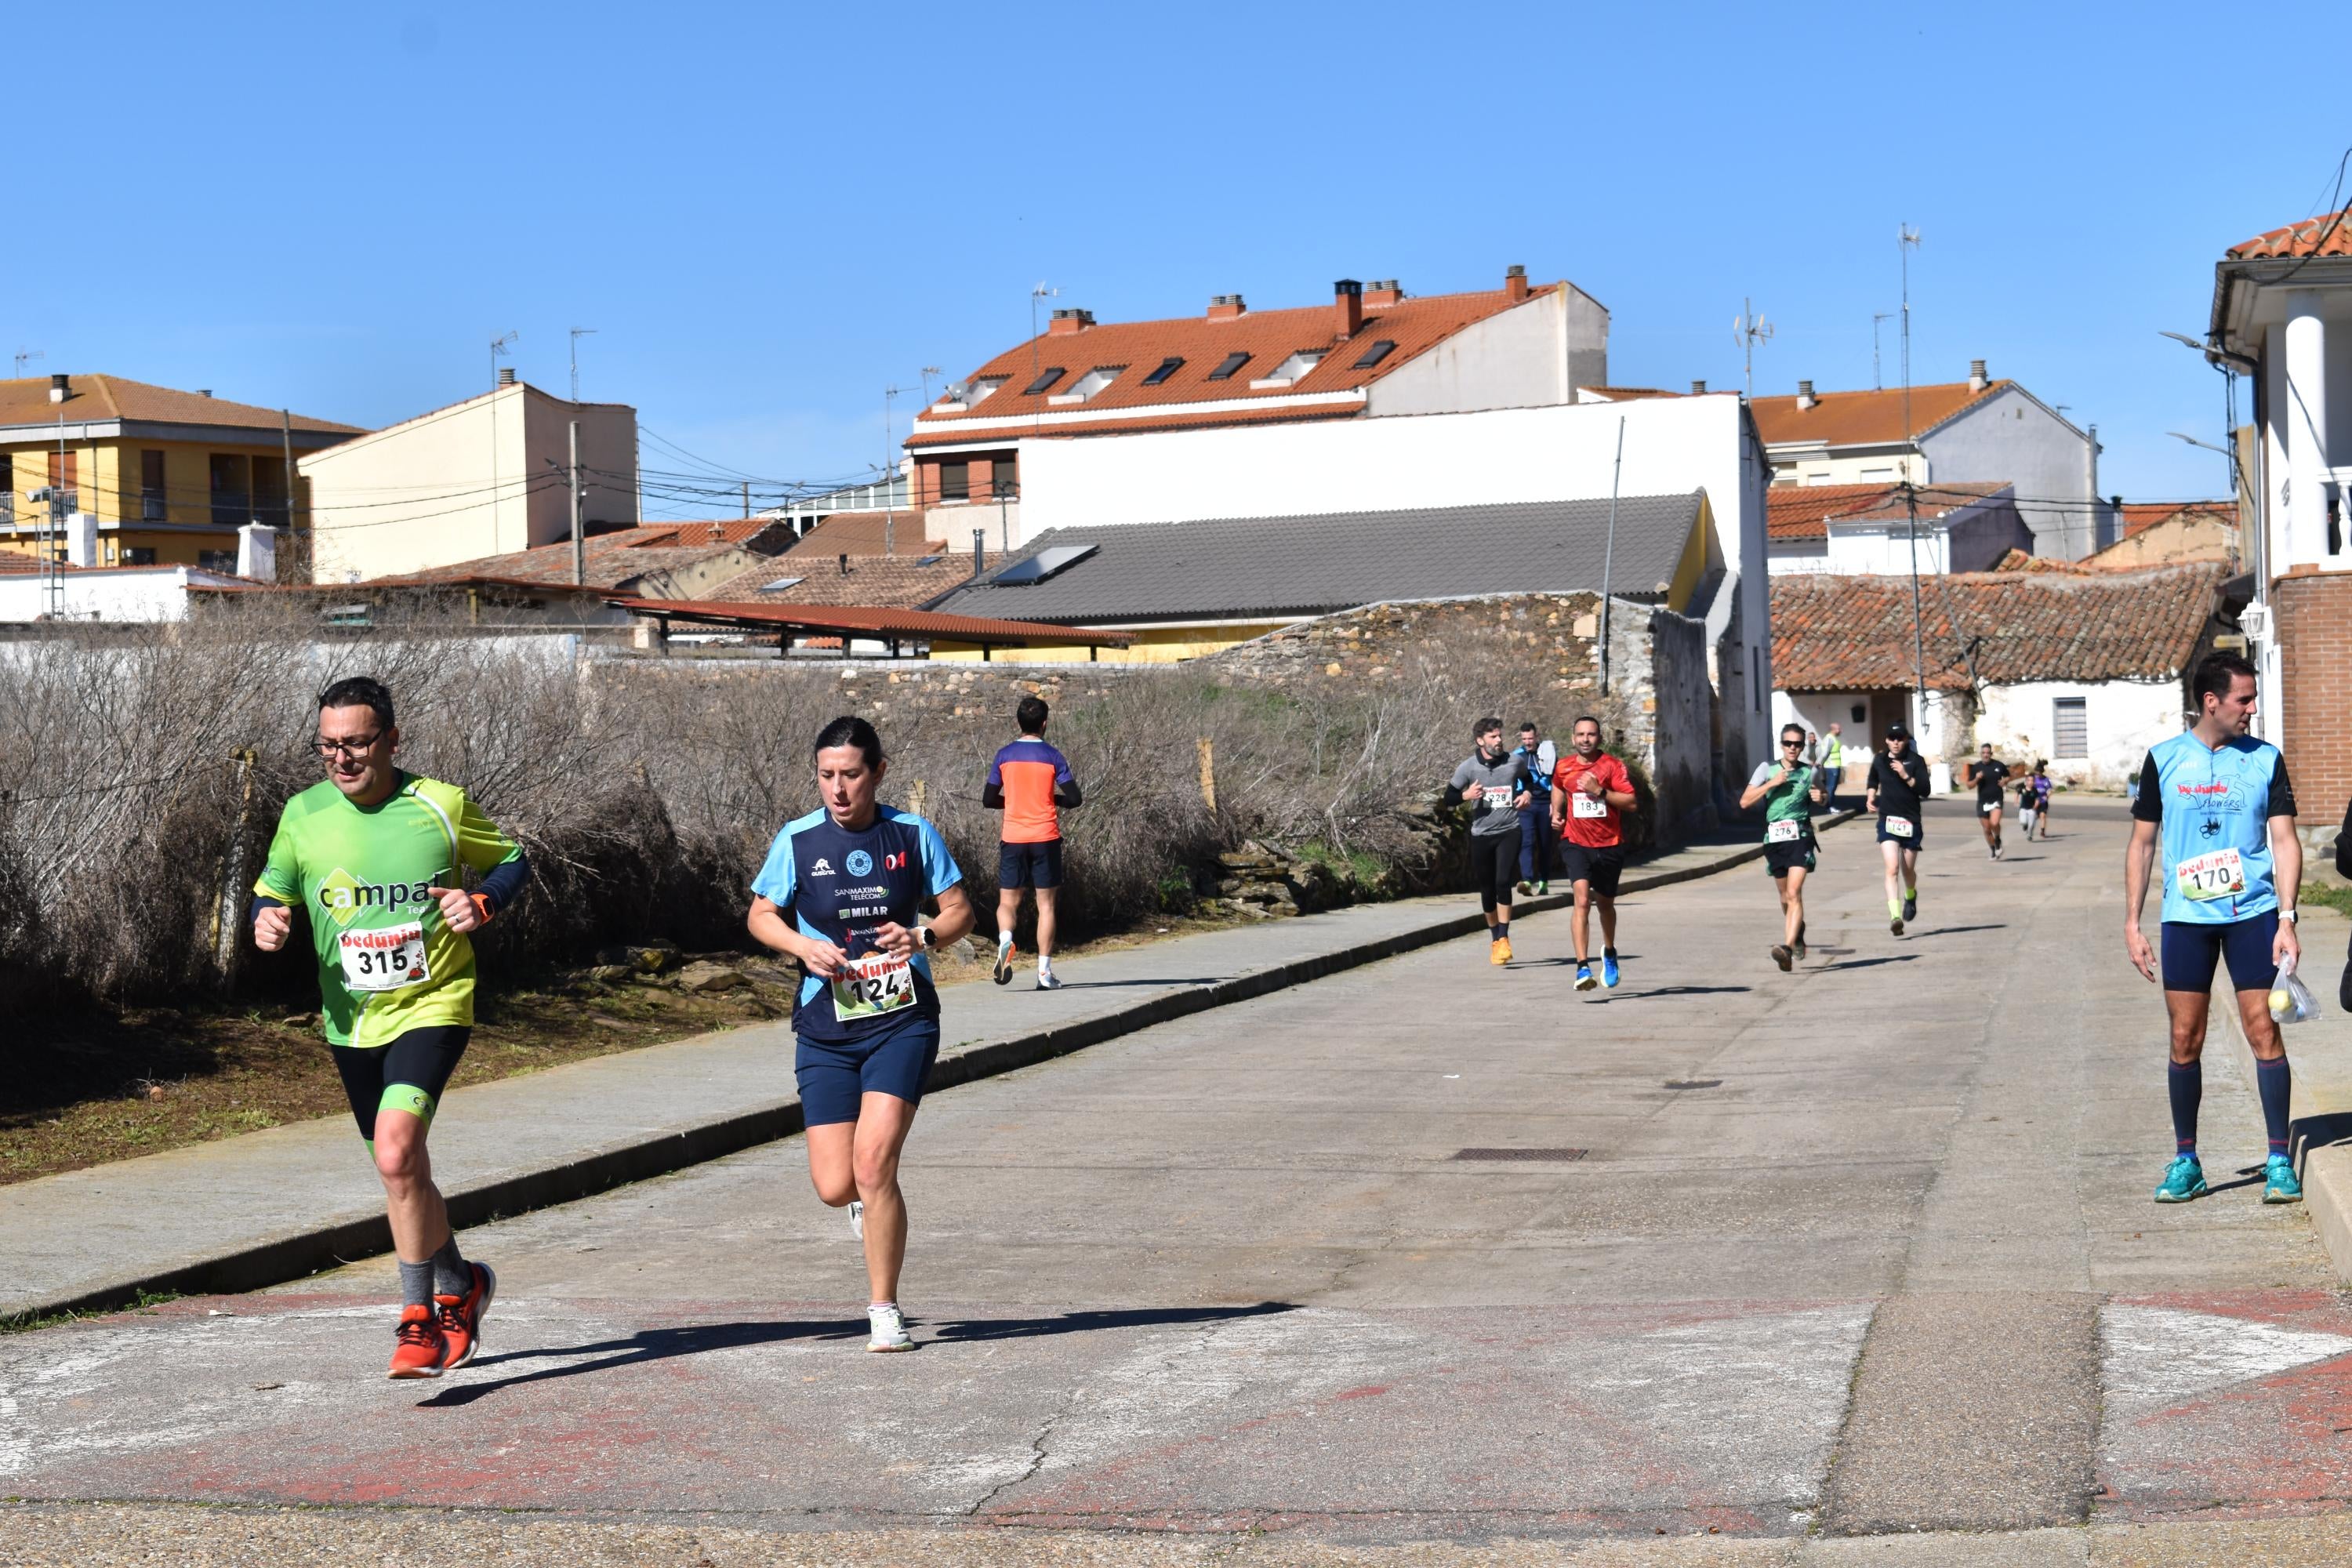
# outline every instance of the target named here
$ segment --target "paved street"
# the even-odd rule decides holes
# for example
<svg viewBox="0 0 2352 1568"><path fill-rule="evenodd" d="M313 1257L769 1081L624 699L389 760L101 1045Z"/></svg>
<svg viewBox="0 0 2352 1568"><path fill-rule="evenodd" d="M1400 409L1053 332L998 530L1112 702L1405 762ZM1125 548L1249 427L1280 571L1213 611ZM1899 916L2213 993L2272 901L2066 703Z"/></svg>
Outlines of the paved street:
<svg viewBox="0 0 2352 1568"><path fill-rule="evenodd" d="M1468 939L1178 1022L933 1099L908 1150L914 1355L862 1354L864 1273L844 1221L810 1195L798 1139L467 1234L502 1278L481 1361L437 1386L384 1383L393 1271L381 1258L259 1296L205 1299L0 1341L0 1492L33 1502L1 1513L0 1560L105 1562L121 1542L178 1540L175 1560L305 1561L399 1549L456 1562L493 1538L520 1562L1035 1561L1454 1561L1453 1546L1508 1561L2032 1563L2342 1561L2352 1476L2352 1318L2303 1214L2259 1205L2262 1127L2244 1047L2231 1037L2209 1053L2203 1142L2215 1195L2180 1210L2147 1201L2168 1152L2159 998L2124 962L2116 934L2121 803L2067 802L2054 839L1988 864L1961 803L1932 808L1920 918L1903 940L1886 933L1874 847L1861 826L1833 830L1812 891L1811 963L1782 976L1765 955L1777 927L1769 879L1754 866L1627 901L1622 990L1574 994L1565 913L1523 921L1506 973ZM89 1499L236 1503L257 1510L89 1509ZM1944 1531L2018 1531L1997 1542L1851 1539ZM547 1519L392 1511L394 1507L546 1512Z"/></svg>

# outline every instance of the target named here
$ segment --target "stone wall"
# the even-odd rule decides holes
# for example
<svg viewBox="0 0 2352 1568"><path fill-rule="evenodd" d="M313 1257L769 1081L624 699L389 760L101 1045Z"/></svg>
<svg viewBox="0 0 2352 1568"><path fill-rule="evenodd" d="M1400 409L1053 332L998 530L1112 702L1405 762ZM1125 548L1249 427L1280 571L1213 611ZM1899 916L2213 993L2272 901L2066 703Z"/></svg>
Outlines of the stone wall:
<svg viewBox="0 0 2352 1568"><path fill-rule="evenodd" d="M2274 697L2263 692L2263 703L2278 720L2272 732L2287 756L2299 809L2299 830L2309 851L2332 856L2336 833L2352 794L2352 573L2282 576L2272 588L2282 690Z"/></svg>

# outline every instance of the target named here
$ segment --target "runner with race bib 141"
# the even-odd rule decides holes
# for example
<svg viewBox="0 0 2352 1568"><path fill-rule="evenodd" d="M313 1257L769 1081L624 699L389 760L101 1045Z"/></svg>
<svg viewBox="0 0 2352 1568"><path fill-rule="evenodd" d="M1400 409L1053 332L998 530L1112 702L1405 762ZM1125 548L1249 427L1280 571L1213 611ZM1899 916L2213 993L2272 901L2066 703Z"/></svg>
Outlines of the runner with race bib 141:
<svg viewBox="0 0 2352 1568"><path fill-rule="evenodd" d="M862 1241L869 1279L869 1352L913 1349L897 1298L908 1223L897 1175L901 1153L940 1047L940 1007L926 954L969 933L975 922L960 870L933 824L876 800L887 765L877 731L865 719L843 716L821 730L812 749L821 807L784 826L753 882L749 930L759 942L798 961L803 973L793 1013L795 1063L812 1181L823 1203L849 1209L852 1231ZM927 899L938 909L929 926L918 922Z"/></svg>
<svg viewBox="0 0 2352 1568"><path fill-rule="evenodd" d="M1930 793L1931 778L1926 761L1914 751L1908 728L1898 721L1886 727L1885 751L1873 757L1865 790L1865 807L1877 816L1876 838L1882 853L1890 931L1899 937L1916 914L1918 856L1924 846L1924 824L1921 803Z"/></svg>

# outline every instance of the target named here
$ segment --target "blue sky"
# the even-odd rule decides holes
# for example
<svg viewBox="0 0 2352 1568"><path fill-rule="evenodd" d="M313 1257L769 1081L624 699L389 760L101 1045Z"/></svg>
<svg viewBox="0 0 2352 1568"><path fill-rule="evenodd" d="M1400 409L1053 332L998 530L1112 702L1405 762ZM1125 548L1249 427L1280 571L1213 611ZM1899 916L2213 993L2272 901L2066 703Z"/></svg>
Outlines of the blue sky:
<svg viewBox="0 0 2352 1568"><path fill-rule="evenodd" d="M567 385L567 328L580 325L583 395L635 404L646 428L713 464L778 480L833 479L884 459L884 388L896 384L902 436L928 364L956 377L1027 334L1034 283L1105 318L1187 314L1235 289L1260 307L1322 302L1335 277L1399 278L1412 293L1493 287L1515 261L1538 280L1570 277L1612 310L1612 378L1624 384L1738 385L1733 320L1749 296L1779 331L1756 355L1759 393L1870 384L1873 313L1897 308L1897 224L1922 231L1912 263L1915 381L1960 380L1973 356L2101 429L2103 489L2144 498L2223 493L2223 463L2164 434L2221 437L2221 378L2158 330L2201 332L2222 247L2321 208L2352 123L2321 91L2270 91L2256 40L2190 6L1003 6L453 5L386 2L373 6L118 6L100 37L67 6L16 17L11 58L43 62L54 91L17 82L18 237L0 267L0 351L44 350L27 372L103 371L371 426L468 395L488 384L490 338L519 330L511 363L542 386ZM2261 29L2313 59L2352 40L2342 8L2280 5ZM1888 383L1899 363L1893 321L1883 341Z"/></svg>

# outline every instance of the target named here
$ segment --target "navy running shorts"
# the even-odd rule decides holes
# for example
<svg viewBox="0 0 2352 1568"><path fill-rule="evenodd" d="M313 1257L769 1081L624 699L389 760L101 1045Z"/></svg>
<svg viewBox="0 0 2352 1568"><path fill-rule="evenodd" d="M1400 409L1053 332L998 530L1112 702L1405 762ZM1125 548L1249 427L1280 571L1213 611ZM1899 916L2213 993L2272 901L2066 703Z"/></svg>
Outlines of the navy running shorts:
<svg viewBox="0 0 2352 1568"><path fill-rule="evenodd" d="M880 1092L918 1106L940 1047L940 1027L937 1016L919 1014L855 1041L840 1043L814 1041L803 1035L796 1040L795 1074L806 1126L856 1121L864 1092Z"/></svg>
<svg viewBox="0 0 2352 1568"><path fill-rule="evenodd" d="M1924 827L1920 820L1882 815L1877 822L1876 839L1882 843L1895 843L1906 848L1916 850L1924 846ZM1890 823L1902 823L1908 831L1899 830L1890 831Z"/></svg>
<svg viewBox="0 0 2352 1568"><path fill-rule="evenodd" d="M1063 843L1059 838L1039 842L1026 843L1001 842L998 882L1000 889L1057 889L1063 879Z"/></svg>
<svg viewBox="0 0 2352 1568"><path fill-rule="evenodd" d="M2167 921L2161 924L2159 948L2161 979L2164 990L2206 994L2210 993L2218 963L2225 959L2234 991L2268 990L2273 985L2276 971L2272 953L2279 922L2276 910L2229 922L2201 923Z"/></svg>
<svg viewBox="0 0 2352 1568"><path fill-rule="evenodd" d="M1564 878L1570 882L1588 882L1590 897L1610 900L1616 899L1625 861L1623 846L1589 847L1563 839L1559 846Z"/></svg>
<svg viewBox="0 0 2352 1568"><path fill-rule="evenodd" d="M470 1027L462 1026L426 1026L404 1032L380 1047L330 1047L362 1139L373 1144L379 1111L393 1109L415 1115L430 1126L441 1097L470 1039Z"/></svg>

